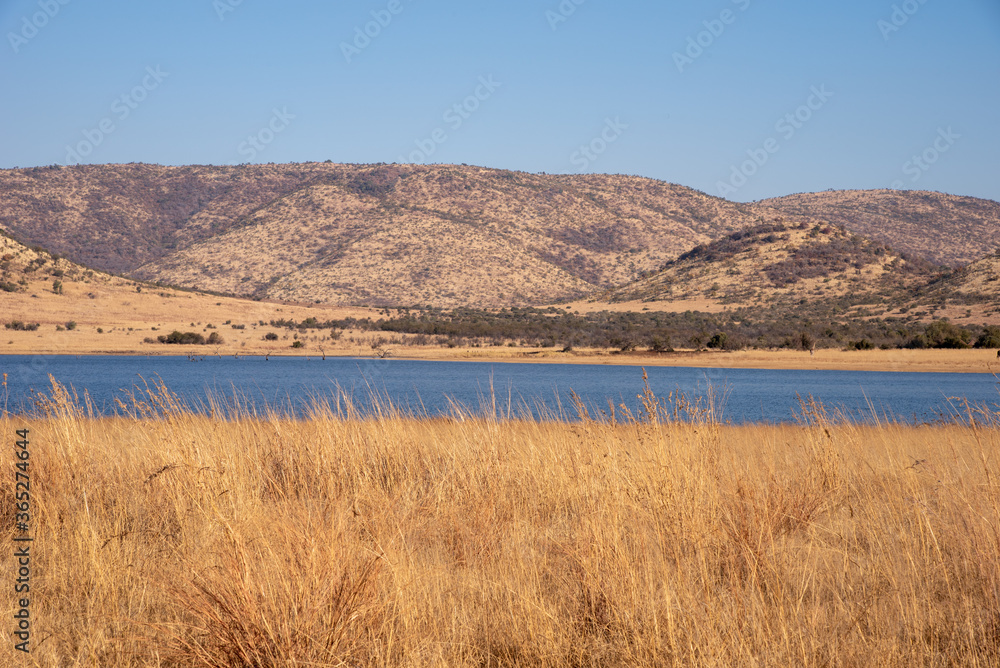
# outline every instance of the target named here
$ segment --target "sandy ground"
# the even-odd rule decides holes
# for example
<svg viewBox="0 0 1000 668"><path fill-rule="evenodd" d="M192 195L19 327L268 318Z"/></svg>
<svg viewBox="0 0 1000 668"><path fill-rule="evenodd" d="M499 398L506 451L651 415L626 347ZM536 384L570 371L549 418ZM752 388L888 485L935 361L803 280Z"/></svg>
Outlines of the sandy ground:
<svg viewBox="0 0 1000 668"><path fill-rule="evenodd" d="M401 349L394 356L398 358L462 361L572 363L583 364L728 368L786 369L976 373L1000 373L1000 363L994 350L914 350L863 351L819 350L812 356L808 352L779 350L772 351L758 350L728 352L710 351L687 351L659 354L645 352L622 354L603 351L588 351L565 353L548 350L518 351L507 354L493 352L489 349L429 349L423 350Z"/></svg>
<svg viewBox="0 0 1000 668"><path fill-rule="evenodd" d="M506 363L564 363L573 364L734 368L976 373L1000 373L1000 362L994 350L910 350L864 351L819 350L812 356L807 352L782 350L714 351L682 351L659 354L643 352L624 354L598 350L587 350L564 353L554 349L520 348L447 348L390 345L379 349L393 359ZM378 355L368 342L372 333L345 332L340 342L314 341L307 334L305 348L290 349L291 336L283 332L278 342L247 341L247 335L234 336L220 329L230 339L222 346L184 346L141 343L141 332L116 330L100 335L75 336L73 332L39 334L35 332L5 332L8 343L3 349L6 354L56 355L75 354L232 356L250 355L328 357L374 357Z"/></svg>

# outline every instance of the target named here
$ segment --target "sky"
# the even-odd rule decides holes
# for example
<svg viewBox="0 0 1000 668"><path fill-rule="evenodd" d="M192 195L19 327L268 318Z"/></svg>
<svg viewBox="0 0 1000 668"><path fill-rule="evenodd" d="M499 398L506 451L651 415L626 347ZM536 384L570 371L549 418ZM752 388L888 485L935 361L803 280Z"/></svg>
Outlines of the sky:
<svg viewBox="0 0 1000 668"><path fill-rule="evenodd" d="M1000 0L842 0L831 2L572 0L373 0L181 0L165 1L0 0L0 168L86 163L228 164L327 161L343 163L461 163L532 172L629 174L665 180L737 201L832 189L894 188L938 191L1000 200Z"/></svg>

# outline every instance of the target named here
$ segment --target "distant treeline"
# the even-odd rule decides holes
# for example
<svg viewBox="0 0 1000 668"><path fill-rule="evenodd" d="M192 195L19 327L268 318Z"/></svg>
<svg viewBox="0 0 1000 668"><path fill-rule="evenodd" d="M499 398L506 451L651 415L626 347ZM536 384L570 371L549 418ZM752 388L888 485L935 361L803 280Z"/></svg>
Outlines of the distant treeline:
<svg viewBox="0 0 1000 668"><path fill-rule="evenodd" d="M421 342L455 346L514 345L569 348L577 347L625 350L642 349L665 353L675 348L718 348L732 350L751 348L783 348L800 349L823 348L871 349L878 348L1000 348L1000 326L961 326L944 319L923 323L901 318L836 320L773 314L752 314L745 310L716 314L696 312L602 312L577 314L553 307L547 308L516 307L497 311L463 308L453 310L431 309L410 309L384 310L384 318L351 318L321 322L312 317L303 321L273 320L271 326L299 330L316 329L377 331L419 335Z"/></svg>

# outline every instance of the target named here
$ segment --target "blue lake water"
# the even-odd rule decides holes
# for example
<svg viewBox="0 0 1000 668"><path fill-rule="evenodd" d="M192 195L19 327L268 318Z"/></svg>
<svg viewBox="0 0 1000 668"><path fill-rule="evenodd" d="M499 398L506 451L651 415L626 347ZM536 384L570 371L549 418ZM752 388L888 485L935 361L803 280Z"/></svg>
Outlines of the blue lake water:
<svg viewBox="0 0 1000 668"><path fill-rule="evenodd" d="M594 415L611 401L637 411L643 385L641 368L631 366L407 361L360 358L248 357L205 357L195 362L183 357L65 356L0 356L0 372L7 374L6 396L0 397L8 411L16 413L31 411L33 391L49 391L49 374L81 395L86 391L99 411L115 412L115 400L149 380L161 380L192 407L203 405L209 395L231 399L236 393L259 409L269 406L300 413L314 398L328 399L335 405L338 394L350 395L357 406L366 408L372 390L388 398L398 407L420 414L448 414L453 402L478 409L493 387L502 411L511 403L515 414L527 410L537 417L543 404L550 413L577 417L570 391L577 393ZM688 398L706 400L710 390L720 397L721 420L741 423L794 421L799 410L798 396L818 398L829 411L838 410L855 420L870 420L872 406L880 419L884 414L905 422L933 422L956 414L958 397L997 410L1000 403L997 379L990 374L975 374L679 368L647 367L650 387L658 397L680 389Z"/></svg>

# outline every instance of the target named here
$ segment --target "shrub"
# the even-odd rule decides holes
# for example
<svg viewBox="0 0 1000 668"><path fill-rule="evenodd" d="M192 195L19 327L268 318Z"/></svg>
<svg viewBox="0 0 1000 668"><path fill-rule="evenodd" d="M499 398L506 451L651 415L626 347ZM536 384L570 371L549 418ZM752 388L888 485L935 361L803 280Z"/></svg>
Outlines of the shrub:
<svg viewBox="0 0 1000 668"><path fill-rule="evenodd" d="M718 333L713 336L709 340L706 345L709 348L717 349L721 349L725 347L728 337L725 333Z"/></svg>
<svg viewBox="0 0 1000 668"><path fill-rule="evenodd" d="M653 336L650 341L649 350L656 353L667 352L672 352L670 337L661 338L660 336Z"/></svg>
<svg viewBox="0 0 1000 668"><path fill-rule="evenodd" d="M75 330L78 324L74 321L70 321L65 324L65 328L68 330Z"/></svg>
<svg viewBox="0 0 1000 668"><path fill-rule="evenodd" d="M292 343L291 347L297 349L303 348L304 347L304 343L300 340L296 340Z"/></svg>
<svg viewBox="0 0 1000 668"><path fill-rule="evenodd" d="M1000 327L994 326L986 326L975 343L975 348L1000 348Z"/></svg>
<svg viewBox="0 0 1000 668"><path fill-rule="evenodd" d="M205 344L205 338L202 334L194 332L181 332L176 330L168 335L161 335L157 337L158 342L166 344L202 345Z"/></svg>
<svg viewBox="0 0 1000 668"><path fill-rule="evenodd" d="M931 347L938 348L951 348L953 349L970 347L972 336L968 331L955 325L946 319L942 319L929 324L926 329L926 335Z"/></svg>
<svg viewBox="0 0 1000 668"><path fill-rule="evenodd" d="M277 334L273 332L268 332L263 338L268 341L274 341L278 339L279 338Z"/></svg>
<svg viewBox="0 0 1000 668"><path fill-rule="evenodd" d="M40 325L39 323L25 323L18 320L14 320L5 324L5 328L16 331L37 331Z"/></svg>

